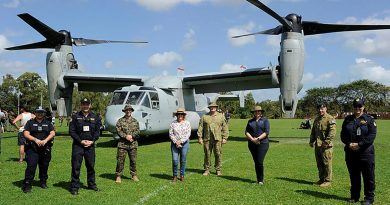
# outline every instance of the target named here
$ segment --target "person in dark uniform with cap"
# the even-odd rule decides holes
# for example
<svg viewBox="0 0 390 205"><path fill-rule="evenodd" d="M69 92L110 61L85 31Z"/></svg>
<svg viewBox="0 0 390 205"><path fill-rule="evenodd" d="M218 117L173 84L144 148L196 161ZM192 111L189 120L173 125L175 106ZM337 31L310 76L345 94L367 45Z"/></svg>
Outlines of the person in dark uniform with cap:
<svg viewBox="0 0 390 205"><path fill-rule="evenodd" d="M377 130L374 118L364 112L364 99L355 99L353 102L354 114L347 116L342 124L341 137L342 142L345 144L345 159L350 178L351 188L350 187L351 197L349 201L350 203L359 202L361 186L361 175L363 176L364 192L365 197L362 204L366 205L373 204L374 200L375 182L375 157L374 142Z"/></svg>
<svg viewBox="0 0 390 205"><path fill-rule="evenodd" d="M55 135L54 128L50 121L45 120L45 111L42 107L38 107L35 111L35 118L28 120L24 128L24 136L28 142L26 145L26 158L27 166L25 172L25 177L22 188L23 192L26 193L31 192L32 186L31 184L34 178L37 165L39 165L39 172L40 184L41 188L45 189L47 188L48 170L49 164L51 160L51 150L53 139Z"/></svg>
<svg viewBox="0 0 390 205"><path fill-rule="evenodd" d="M99 139L100 134L101 120L99 116L90 111L91 105L90 101L86 98L82 98L80 106L81 110L73 115L69 127L69 133L73 139L71 163L72 163L71 184L70 191L72 195L77 195L80 187L80 168L84 157L85 159L85 165L87 169L87 182L88 188L98 192L99 190L96 185L95 180L95 171L94 167L95 163L95 141Z"/></svg>

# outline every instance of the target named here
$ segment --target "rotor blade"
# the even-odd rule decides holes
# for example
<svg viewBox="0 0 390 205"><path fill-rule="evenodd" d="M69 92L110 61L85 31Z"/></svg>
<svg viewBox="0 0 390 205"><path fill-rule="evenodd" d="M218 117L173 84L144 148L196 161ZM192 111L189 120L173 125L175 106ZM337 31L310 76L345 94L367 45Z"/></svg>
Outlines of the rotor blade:
<svg viewBox="0 0 390 205"><path fill-rule="evenodd" d="M137 41L121 41L103 40L95 40L91 39L77 38L73 38L73 44L77 46L84 46L94 44L112 43L147 43L149 42Z"/></svg>
<svg viewBox="0 0 390 205"><path fill-rule="evenodd" d="M21 13L23 14L19 14L18 16L37 31L48 40L54 44L58 44L62 42L64 40L65 36L62 34L54 30L40 21L34 17L27 13Z"/></svg>
<svg viewBox="0 0 390 205"><path fill-rule="evenodd" d="M279 15L271 9L259 1L257 0L246 0L252 4L265 12L280 22L281 24L290 29L292 29L292 25L284 18Z"/></svg>
<svg viewBox="0 0 390 205"><path fill-rule="evenodd" d="M324 24L316 22L307 21L303 21L302 23L304 34L305 35L310 35L326 33L338 32L349 31L369 30L390 29L390 25L353 25L333 24Z"/></svg>
<svg viewBox="0 0 390 205"><path fill-rule="evenodd" d="M254 33L241 35L231 37L233 38L237 38L247 36L260 34L275 35L279 35L283 30L283 26L279 25L281 26L276 27L272 29L262 31Z"/></svg>
<svg viewBox="0 0 390 205"><path fill-rule="evenodd" d="M27 44L13 47L5 48L7 50L18 50L29 49L46 48L54 48L52 43L46 40L44 41L43 41L35 43Z"/></svg>

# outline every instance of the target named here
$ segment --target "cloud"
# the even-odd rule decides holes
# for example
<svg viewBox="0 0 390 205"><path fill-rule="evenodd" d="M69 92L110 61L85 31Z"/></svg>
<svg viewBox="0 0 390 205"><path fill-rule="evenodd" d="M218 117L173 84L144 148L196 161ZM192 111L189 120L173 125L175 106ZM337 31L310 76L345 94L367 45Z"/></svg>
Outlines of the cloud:
<svg viewBox="0 0 390 205"><path fill-rule="evenodd" d="M158 0L136 0L136 4L137 3L141 6L149 10L156 11L166 11L171 9L177 6L178 4L183 3L195 5L205 1L206 0L162 0L164 1Z"/></svg>
<svg viewBox="0 0 390 205"><path fill-rule="evenodd" d="M357 58L354 65L350 66L350 72L353 77L357 79L366 79L374 81L385 84L386 85L390 85L390 69L387 69L371 60L366 58Z"/></svg>
<svg viewBox="0 0 390 205"><path fill-rule="evenodd" d="M163 25L159 24L158 25L154 25L153 27L153 31L157 31L155 32L163 30Z"/></svg>
<svg viewBox="0 0 390 205"><path fill-rule="evenodd" d="M244 65L240 65L225 63L227 64L223 64L220 68L220 72L232 72L243 71L243 70L242 66Z"/></svg>
<svg viewBox="0 0 390 205"><path fill-rule="evenodd" d="M12 45L12 43L5 37L7 36L1 35L0 36L0 53L4 52L5 51L4 48L11 47Z"/></svg>
<svg viewBox="0 0 390 205"><path fill-rule="evenodd" d="M150 67L157 68L166 68L170 66L175 62L181 62L182 60L182 59L181 55L177 54L176 52L170 51L171 52L157 53L152 55L148 60L148 64Z"/></svg>
<svg viewBox="0 0 390 205"><path fill-rule="evenodd" d="M104 63L104 67L108 69L111 69L113 66L113 62L111 61L107 61Z"/></svg>
<svg viewBox="0 0 390 205"><path fill-rule="evenodd" d="M233 27L228 29L227 33L227 37L229 41L233 46L237 47L247 45L245 44L255 43L255 36L249 36L238 38L231 38L234 36L246 34L251 33L253 33L252 29L253 30L256 26L256 24L252 21L248 23L249 24Z"/></svg>
<svg viewBox="0 0 390 205"><path fill-rule="evenodd" d="M20 0L11 0L9 1L2 4L2 5L7 8L17 8L20 4Z"/></svg>
<svg viewBox="0 0 390 205"><path fill-rule="evenodd" d="M370 30L372 31L350 32L346 32L342 34L345 39L345 45L348 47L353 49L362 54L369 56L390 56L390 30ZM390 25L390 17L386 17L382 19L377 18L373 17L366 18L359 22L355 17L349 17L344 20L338 23L352 24L375 25Z"/></svg>
<svg viewBox="0 0 390 205"><path fill-rule="evenodd" d="M194 39L195 33L193 29L190 29L184 36L184 40L182 44L182 47L186 50L190 50L196 45L196 41Z"/></svg>
<svg viewBox="0 0 390 205"><path fill-rule="evenodd" d="M330 72L324 73L317 75L313 75L315 74L308 72L310 73L304 73L302 80L303 84L310 83L323 83L328 81L336 76L336 73L334 72Z"/></svg>
<svg viewBox="0 0 390 205"><path fill-rule="evenodd" d="M10 74L15 74L30 71L32 70L32 68L37 66L39 65L27 63L20 61L12 61L0 60L0 70L2 75L9 73Z"/></svg>

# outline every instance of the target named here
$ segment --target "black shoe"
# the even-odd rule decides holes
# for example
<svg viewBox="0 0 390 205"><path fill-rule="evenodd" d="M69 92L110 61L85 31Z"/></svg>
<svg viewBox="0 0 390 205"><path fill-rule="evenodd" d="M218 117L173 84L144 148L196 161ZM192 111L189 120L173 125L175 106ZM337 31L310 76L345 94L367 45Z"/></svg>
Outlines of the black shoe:
<svg viewBox="0 0 390 205"><path fill-rule="evenodd" d="M48 187L46 182L41 182L40 187L43 189L47 189Z"/></svg>
<svg viewBox="0 0 390 205"><path fill-rule="evenodd" d="M25 193L27 193L31 192L32 188L31 186L27 185L23 185L22 187L22 191Z"/></svg>
<svg viewBox="0 0 390 205"><path fill-rule="evenodd" d="M365 200L361 202L361 205L372 205L373 203L374 202L369 200Z"/></svg>
<svg viewBox="0 0 390 205"><path fill-rule="evenodd" d="M95 186L96 187L89 187L89 189L94 190L92 191L98 192L101 190Z"/></svg>
<svg viewBox="0 0 390 205"><path fill-rule="evenodd" d="M69 191L72 193L70 194L74 195L78 195L78 190L74 189Z"/></svg>

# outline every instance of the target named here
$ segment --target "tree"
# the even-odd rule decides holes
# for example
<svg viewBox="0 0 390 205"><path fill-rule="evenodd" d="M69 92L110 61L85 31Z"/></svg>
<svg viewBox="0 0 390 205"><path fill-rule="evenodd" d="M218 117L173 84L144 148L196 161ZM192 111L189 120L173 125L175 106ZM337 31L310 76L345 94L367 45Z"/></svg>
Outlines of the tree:
<svg viewBox="0 0 390 205"><path fill-rule="evenodd" d="M31 72L26 72L20 76L16 79L16 91L21 93L20 100L20 105L23 105L30 110L34 110L36 107L41 105L41 96L42 98L42 106L45 107L49 107L48 96L48 88L46 84L39 75L39 74Z"/></svg>
<svg viewBox="0 0 390 205"><path fill-rule="evenodd" d="M12 110L15 112L17 109L17 102L16 81L11 74L6 74L5 76L1 76L3 77L3 81L1 85L0 86L0 97L1 95L0 102L1 108L8 111L8 110Z"/></svg>

